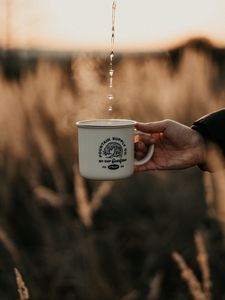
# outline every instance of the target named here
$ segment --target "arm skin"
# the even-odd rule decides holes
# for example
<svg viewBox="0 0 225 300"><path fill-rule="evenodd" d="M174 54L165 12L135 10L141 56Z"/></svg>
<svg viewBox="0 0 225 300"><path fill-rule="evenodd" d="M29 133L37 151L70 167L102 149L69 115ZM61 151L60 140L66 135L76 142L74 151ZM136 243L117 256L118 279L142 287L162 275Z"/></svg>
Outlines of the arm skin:
<svg viewBox="0 0 225 300"><path fill-rule="evenodd" d="M155 150L152 159L144 165L136 168L137 171L152 170L162 170L183 169L191 167L196 165L200 166L203 170L207 170L206 159L207 161L207 145L210 143L215 144L222 152L225 158L225 108L205 116L193 123L192 128L171 120L163 120L158 122L142 123L137 123L135 127L139 130L150 134L150 137L142 136L141 141L136 144L135 151L135 157L138 159L142 159L145 155L147 151L147 147L151 144L155 144Z"/></svg>
<svg viewBox="0 0 225 300"><path fill-rule="evenodd" d="M191 167L199 164L203 164L205 159L205 144L203 139L197 131L180 123L170 120L162 120L164 121L145 123L139 123L135 125L137 129L143 132L152 134L148 137L142 135L141 141L136 146L135 155L137 159L143 158L146 154L148 145L152 144L156 145L152 159L142 166L136 168L137 171L152 170L162 170L183 169Z"/></svg>

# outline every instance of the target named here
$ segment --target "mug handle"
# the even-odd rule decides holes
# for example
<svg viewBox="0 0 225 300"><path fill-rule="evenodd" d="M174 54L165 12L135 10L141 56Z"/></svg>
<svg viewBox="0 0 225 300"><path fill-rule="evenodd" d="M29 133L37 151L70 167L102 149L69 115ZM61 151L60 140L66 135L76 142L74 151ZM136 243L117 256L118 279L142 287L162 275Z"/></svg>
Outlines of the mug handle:
<svg viewBox="0 0 225 300"><path fill-rule="evenodd" d="M135 166L139 166L143 165L148 162L151 158L154 152L154 146L153 144L149 146L148 151L146 155L143 159L139 160L134 159L134 164ZM135 129L134 132L134 136L139 135L144 135L149 136L149 134L144 133Z"/></svg>

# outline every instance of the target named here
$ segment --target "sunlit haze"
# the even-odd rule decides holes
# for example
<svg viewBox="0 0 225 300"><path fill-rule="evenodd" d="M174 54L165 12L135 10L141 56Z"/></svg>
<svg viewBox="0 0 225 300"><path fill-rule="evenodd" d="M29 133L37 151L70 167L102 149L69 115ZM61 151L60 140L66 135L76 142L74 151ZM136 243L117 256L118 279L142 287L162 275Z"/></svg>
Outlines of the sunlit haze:
<svg viewBox="0 0 225 300"><path fill-rule="evenodd" d="M7 42L7 27L8 29L8 42L11 47L68 50L109 50L111 29L111 10L112 0L37 0L0 0L0 46L5 46ZM171 46L184 39L192 37L207 37L222 46L225 46L225 0L191 0L187 1L177 0L117 0L116 23L115 48L119 50L131 50L136 51L161 49L165 47ZM7 13L7 2L11 7Z"/></svg>

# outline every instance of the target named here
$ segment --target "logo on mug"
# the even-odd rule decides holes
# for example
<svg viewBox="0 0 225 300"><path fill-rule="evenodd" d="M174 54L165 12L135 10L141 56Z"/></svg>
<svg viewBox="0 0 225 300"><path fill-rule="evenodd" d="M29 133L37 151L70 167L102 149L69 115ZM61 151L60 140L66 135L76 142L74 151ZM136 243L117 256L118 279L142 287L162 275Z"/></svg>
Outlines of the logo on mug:
<svg viewBox="0 0 225 300"><path fill-rule="evenodd" d="M125 167L124 166L124 162L128 161L127 160L126 158L127 152L127 148L125 143L121 138L117 137L112 137L104 140L100 145L98 151L99 163L102 164L102 168L107 168L110 170L114 170Z"/></svg>

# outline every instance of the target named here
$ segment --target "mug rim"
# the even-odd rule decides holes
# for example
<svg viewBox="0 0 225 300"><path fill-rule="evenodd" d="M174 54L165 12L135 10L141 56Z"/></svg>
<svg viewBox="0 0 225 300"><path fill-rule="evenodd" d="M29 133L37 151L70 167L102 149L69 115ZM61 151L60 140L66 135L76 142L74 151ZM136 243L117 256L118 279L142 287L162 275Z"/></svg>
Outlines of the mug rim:
<svg viewBox="0 0 225 300"><path fill-rule="evenodd" d="M124 128L133 127L137 122L132 120L126 119L90 119L88 120L77 121L75 125L79 128L105 128ZM113 124L104 124L104 122L110 122ZM96 123L99 122L98 124ZM101 123L102 121L102 125Z"/></svg>

